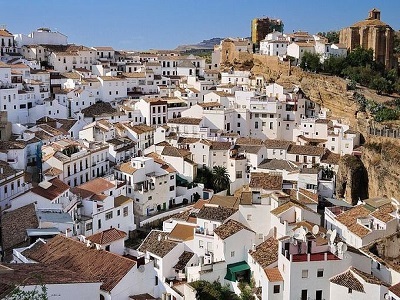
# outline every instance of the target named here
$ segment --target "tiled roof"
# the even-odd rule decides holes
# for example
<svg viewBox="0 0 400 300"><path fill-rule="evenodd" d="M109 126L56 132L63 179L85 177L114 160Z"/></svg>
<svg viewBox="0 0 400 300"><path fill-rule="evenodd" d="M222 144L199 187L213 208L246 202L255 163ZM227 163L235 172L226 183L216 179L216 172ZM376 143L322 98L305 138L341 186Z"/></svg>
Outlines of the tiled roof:
<svg viewBox="0 0 400 300"><path fill-rule="evenodd" d="M63 171L57 168L53 167L49 168L51 169L48 169L42 173L45 175L52 176L57 176L63 173Z"/></svg>
<svg viewBox="0 0 400 300"><path fill-rule="evenodd" d="M235 234L244 229L250 231L254 232L248 228L241 223L231 219L230 218L227 222L217 227L213 232L217 235L223 240Z"/></svg>
<svg viewBox="0 0 400 300"><path fill-rule="evenodd" d="M392 215L390 214L396 211L396 208L390 203L389 203L380 207L374 211L371 215L381 221L385 223L386 223L394 219L395 217Z"/></svg>
<svg viewBox="0 0 400 300"><path fill-rule="evenodd" d="M66 269L62 266L32 263L14 264L4 264L0 265L0 271L2 275L0 277L0 285L5 284L13 286L17 286L22 284L25 286L33 285L34 286L53 284L70 284L81 283L100 282L100 281L81 273ZM2 294L0 290L0 298L3 299L4 294Z"/></svg>
<svg viewBox="0 0 400 300"><path fill-rule="evenodd" d="M263 146L261 145L236 145L238 151L243 152L254 154L258 154L260 150L261 150Z"/></svg>
<svg viewBox="0 0 400 300"><path fill-rule="evenodd" d="M184 251L180 256L178 260L178 262L173 268L173 269L178 270L184 270L184 269L189 261L193 257L194 253L186 251Z"/></svg>
<svg viewBox="0 0 400 300"><path fill-rule="evenodd" d="M301 188L298 189L300 190L291 189L290 191L290 195L293 200L297 200L299 202L303 204L317 204L318 202L318 194L312 192Z"/></svg>
<svg viewBox="0 0 400 300"><path fill-rule="evenodd" d="M360 237L364 237L365 236L371 232L371 230L357 223L357 219L360 218L367 217L371 212L367 209L366 209L364 205L359 205L357 206L352 208L344 212L337 216L336 220L346 226L348 230Z"/></svg>
<svg viewBox="0 0 400 300"><path fill-rule="evenodd" d="M104 102L98 102L96 103L83 109L82 108L82 113L83 113L85 117L93 117L105 115L113 115L118 112L117 111L116 109L112 107L110 103Z"/></svg>
<svg viewBox="0 0 400 300"><path fill-rule="evenodd" d="M13 37L13 36L8 30L4 29L0 29L0 36L5 37Z"/></svg>
<svg viewBox="0 0 400 300"><path fill-rule="evenodd" d="M213 195L209 202L211 204L217 205L223 207L239 209L239 198L237 197L231 196Z"/></svg>
<svg viewBox="0 0 400 300"><path fill-rule="evenodd" d="M281 190L282 188L283 179L281 174L273 174L261 172L252 172L250 178L251 176L250 180L249 187L254 188L261 188L265 190Z"/></svg>
<svg viewBox="0 0 400 300"><path fill-rule="evenodd" d="M34 203L21 207L11 211L3 212L1 219L1 230L3 250L7 251L14 247L21 246L25 244L27 240L27 236L26 229L36 229L39 225L35 209Z"/></svg>
<svg viewBox="0 0 400 300"><path fill-rule="evenodd" d="M215 150L229 150L231 147L231 143L229 142L223 142L213 141L212 140L210 149Z"/></svg>
<svg viewBox="0 0 400 300"><path fill-rule="evenodd" d="M189 151L185 149L179 149L175 147L171 146L165 146L162 151L161 154L162 155L176 157L185 157L189 155L190 155L190 151Z"/></svg>
<svg viewBox="0 0 400 300"><path fill-rule="evenodd" d="M133 167L131 162L125 162L127 163L122 163L119 165L115 166L115 170L117 170L121 172L126 173L131 175L136 172L137 169Z"/></svg>
<svg viewBox="0 0 400 300"><path fill-rule="evenodd" d="M364 272L353 267L351 267L350 270L360 277L365 281L368 283L372 284L390 286L378 278L371 274L367 273Z"/></svg>
<svg viewBox="0 0 400 300"><path fill-rule="evenodd" d="M140 246L139 245L138 251L145 253L145 252L149 252L158 256L162 258L170 252L171 250L177 246L177 243L167 239L168 235L168 233L157 230L152 230L145 239Z"/></svg>
<svg viewBox="0 0 400 300"><path fill-rule="evenodd" d="M45 188L39 185L31 189L30 191L45 198L49 200L53 200L60 196L67 191L70 187L62 181L57 178L55 178L48 181L52 185L47 188Z"/></svg>
<svg viewBox="0 0 400 300"><path fill-rule="evenodd" d="M194 125L198 125L200 124L202 120L201 118L197 118L181 117L182 118L178 118L170 119L169 118L168 123L177 124L183 124Z"/></svg>
<svg viewBox="0 0 400 300"><path fill-rule="evenodd" d="M390 287L389 290L390 291L395 295L399 297L400 297L400 282Z"/></svg>
<svg viewBox="0 0 400 300"><path fill-rule="evenodd" d="M126 239L124 238L128 235L124 232L116 228L111 228L87 237L87 239L94 243L98 244L103 245L109 244L113 242L122 239Z"/></svg>
<svg viewBox="0 0 400 300"><path fill-rule="evenodd" d="M274 159L266 159L262 161L258 167L258 168L272 170L285 170L291 172L295 171L299 171L299 167L294 163L288 160Z"/></svg>
<svg viewBox="0 0 400 300"><path fill-rule="evenodd" d="M261 145L263 144L263 140L255 138L253 138L241 137L237 139L236 142L237 145Z"/></svg>
<svg viewBox="0 0 400 300"><path fill-rule="evenodd" d="M313 146L310 146L294 145L293 144L289 147L288 152L290 154L310 155L313 156L322 156L324 153L325 148Z"/></svg>
<svg viewBox="0 0 400 300"><path fill-rule="evenodd" d="M118 207L123 205L126 204L132 203L133 201L132 199L128 197L123 195L120 195L114 198L114 207ZM121 183L124 184L126 183Z"/></svg>
<svg viewBox="0 0 400 300"><path fill-rule="evenodd" d="M283 281L283 278L278 268L279 267L274 267L276 268L268 269L264 269L264 273L265 272L269 282L276 282Z"/></svg>
<svg viewBox="0 0 400 300"><path fill-rule="evenodd" d="M104 250L98 250L87 247L84 243L66 237L62 235L59 235L47 241L47 244L39 243L28 249L22 252L24 256L38 262L54 264L79 273L89 278L103 282L101 286L102 290L110 292L137 263L131 260Z"/></svg>
<svg viewBox="0 0 400 300"><path fill-rule="evenodd" d="M292 207L296 206L296 204L290 201L283 204L272 210L271 211L270 213L277 216L282 213L286 211Z"/></svg>
<svg viewBox="0 0 400 300"><path fill-rule="evenodd" d="M7 162L0 160L0 167L2 170L2 172L0 172L0 180L6 179L7 178L11 176L14 176L18 173L16 172L20 172L20 170L14 170Z"/></svg>
<svg viewBox="0 0 400 300"><path fill-rule="evenodd" d="M178 140L178 144L190 144L198 142L200 140L199 138L183 137L179 137Z"/></svg>
<svg viewBox="0 0 400 300"><path fill-rule="evenodd" d="M364 287L362 283L352 274L350 270L348 270L344 272L331 278L330 281L331 282L338 285L360 292L365 293Z"/></svg>
<svg viewBox="0 0 400 300"><path fill-rule="evenodd" d="M143 124L141 124L130 126L126 124L123 124L133 131L138 134L142 134L147 132L151 132L155 130L153 127Z"/></svg>
<svg viewBox="0 0 400 300"><path fill-rule="evenodd" d="M223 222L235 213L237 212L237 209L231 208L222 207L218 206L219 207L211 206L203 206L200 210L197 216L197 218L201 218L202 219L218 221Z"/></svg>
<svg viewBox="0 0 400 300"><path fill-rule="evenodd" d="M80 185L72 189L72 192L77 195L78 194L83 198L91 197L92 196L97 194L101 194L105 191L110 189L114 187L115 185L111 182L103 178L99 177L98 177Z"/></svg>
<svg viewBox="0 0 400 300"><path fill-rule="evenodd" d="M221 107L221 104L218 102L207 102L203 103L199 103L197 104L203 108L217 107Z"/></svg>
<svg viewBox="0 0 400 300"><path fill-rule="evenodd" d="M332 164L339 164L340 156L340 154L337 154L332 152L328 149L326 149L326 151L323 155L321 159L321 163Z"/></svg>
<svg viewBox="0 0 400 300"><path fill-rule="evenodd" d="M264 141L264 145L265 145L267 149L288 149L288 148L292 143L292 142L284 140L274 140L270 139Z"/></svg>
<svg viewBox="0 0 400 300"><path fill-rule="evenodd" d="M181 224L177 223L179 224L176 224L172 231L170 232L169 237L170 240L178 241L180 242L185 241L192 240L194 236L194 226Z"/></svg>
<svg viewBox="0 0 400 300"><path fill-rule="evenodd" d="M255 250L256 251L250 251L250 254L255 261L259 264L262 269L266 268L278 260L278 240L272 237L270 237L262 243L257 246Z"/></svg>

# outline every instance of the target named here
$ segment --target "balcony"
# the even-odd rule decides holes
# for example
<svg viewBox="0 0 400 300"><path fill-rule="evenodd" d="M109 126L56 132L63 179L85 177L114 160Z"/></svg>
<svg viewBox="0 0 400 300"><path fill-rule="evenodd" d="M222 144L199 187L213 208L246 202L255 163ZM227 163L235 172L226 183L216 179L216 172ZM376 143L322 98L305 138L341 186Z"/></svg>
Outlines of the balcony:
<svg viewBox="0 0 400 300"><path fill-rule="evenodd" d="M17 87L17 86L12 84L6 83L4 84L0 84L0 89L12 89Z"/></svg>

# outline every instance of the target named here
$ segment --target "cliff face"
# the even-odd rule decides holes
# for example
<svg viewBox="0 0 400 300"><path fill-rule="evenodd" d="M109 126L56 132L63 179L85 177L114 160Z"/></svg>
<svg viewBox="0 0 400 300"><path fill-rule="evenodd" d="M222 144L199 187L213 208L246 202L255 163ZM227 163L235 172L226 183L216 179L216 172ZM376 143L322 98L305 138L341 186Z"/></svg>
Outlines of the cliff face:
<svg viewBox="0 0 400 300"><path fill-rule="evenodd" d="M385 196L400 199L400 139L379 138L369 135L367 128L371 121L367 114L358 111L358 104L352 99L353 91L347 91L345 80L341 78L305 72L297 68L290 68L288 62L281 62L275 57L268 57L255 54L253 58L254 64L251 70L254 75L262 74L267 82L275 81L279 83L287 82L299 85L309 99L329 109L333 118L341 119L343 124L349 124L352 128L361 132L362 138L366 143L363 148L361 160L353 161L348 158L343 158L340 163L337 181L337 192L353 202L357 202L358 198L363 199L367 197L378 197ZM380 99L375 93L367 89L357 90L370 99ZM235 63L240 65L240 61Z"/></svg>
<svg viewBox="0 0 400 300"><path fill-rule="evenodd" d="M390 142L380 138L370 138L363 147L362 155L361 159L368 173L369 181L368 192L370 197L376 197L385 196L400 199L400 146L395 140Z"/></svg>
<svg viewBox="0 0 400 300"><path fill-rule="evenodd" d="M339 166L339 170L337 174L336 181L336 193L338 197L346 199L350 204L355 205L357 204L358 200L368 199L368 192L369 180L367 171L360 158L353 156L349 155L345 155L340 159Z"/></svg>

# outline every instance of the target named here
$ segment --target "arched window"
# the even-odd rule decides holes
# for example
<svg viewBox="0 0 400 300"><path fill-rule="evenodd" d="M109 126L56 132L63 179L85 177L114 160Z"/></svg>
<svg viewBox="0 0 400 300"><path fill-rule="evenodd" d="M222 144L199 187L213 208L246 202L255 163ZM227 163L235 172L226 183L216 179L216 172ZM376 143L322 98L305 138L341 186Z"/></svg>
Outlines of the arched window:
<svg viewBox="0 0 400 300"><path fill-rule="evenodd" d="M100 295L100 300L105 300L105 297L102 295Z"/></svg>

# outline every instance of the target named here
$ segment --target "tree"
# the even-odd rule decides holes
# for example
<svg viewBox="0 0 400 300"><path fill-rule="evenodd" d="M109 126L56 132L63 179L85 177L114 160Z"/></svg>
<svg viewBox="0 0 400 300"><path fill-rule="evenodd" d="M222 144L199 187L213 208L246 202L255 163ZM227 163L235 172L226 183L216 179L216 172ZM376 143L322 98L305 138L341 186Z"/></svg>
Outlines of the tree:
<svg viewBox="0 0 400 300"><path fill-rule="evenodd" d="M337 31L329 31L327 32L319 32L318 35L323 37L327 38L329 43L339 43L339 32Z"/></svg>
<svg viewBox="0 0 400 300"><path fill-rule="evenodd" d="M7 295L6 299L11 300L48 300L47 292L47 288L44 284L40 284L39 287L37 285L33 290L29 291L26 291L22 289L18 286L14 287L12 291Z"/></svg>
<svg viewBox="0 0 400 300"><path fill-rule="evenodd" d="M192 282L191 285L195 288L196 292L196 299L201 300L239 300L240 298L229 290L228 286L222 286L217 280L211 283L207 281L201 280L200 281Z"/></svg>
<svg viewBox="0 0 400 300"><path fill-rule="evenodd" d="M355 67L366 67L367 65L374 66L373 51L372 49L365 49L360 47L356 47L355 49L350 52L346 58L346 63L348 66Z"/></svg>
<svg viewBox="0 0 400 300"><path fill-rule="evenodd" d="M203 168L199 168L197 171L197 175L195 179L194 178L194 182L201 183L207 188L213 188L213 182L212 177L213 179L213 173L208 168L204 166Z"/></svg>
<svg viewBox="0 0 400 300"><path fill-rule="evenodd" d="M318 54L316 54L306 51L303 56L301 61L300 66L303 70L308 71L318 72L321 68L320 58Z"/></svg>
<svg viewBox="0 0 400 300"><path fill-rule="evenodd" d="M372 80L372 81L369 87L376 90L377 94L382 94L382 92L385 92L389 90L389 83L385 78L378 76Z"/></svg>
<svg viewBox="0 0 400 300"><path fill-rule="evenodd" d="M345 58L343 57L331 56L325 60L323 64L323 70L326 72L332 74L330 75L335 75L339 76L344 68L345 64Z"/></svg>
<svg viewBox="0 0 400 300"><path fill-rule="evenodd" d="M230 182L230 178L228 173L226 167L220 166L214 166L212 171L213 177L213 186L215 191L218 192L229 188Z"/></svg>

